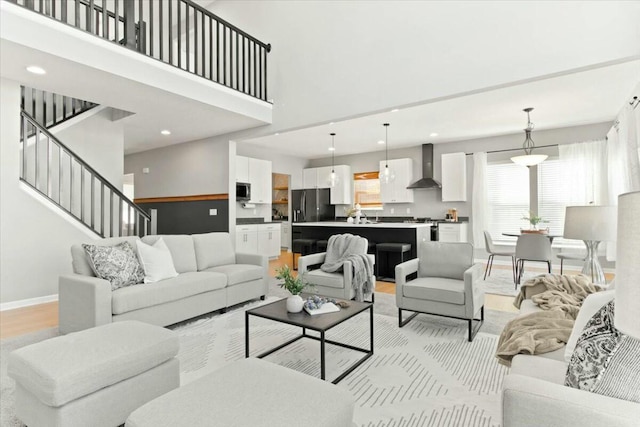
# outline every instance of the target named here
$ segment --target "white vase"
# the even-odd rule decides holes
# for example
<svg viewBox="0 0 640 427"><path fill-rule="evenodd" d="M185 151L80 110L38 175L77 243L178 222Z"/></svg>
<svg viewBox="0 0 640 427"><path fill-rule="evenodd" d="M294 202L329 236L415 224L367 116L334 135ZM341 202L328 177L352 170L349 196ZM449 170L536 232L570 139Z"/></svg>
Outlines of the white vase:
<svg viewBox="0 0 640 427"><path fill-rule="evenodd" d="M291 313L297 313L301 311L302 311L304 305L304 301L301 296L297 295L293 295L289 297L288 296L286 303L287 311Z"/></svg>

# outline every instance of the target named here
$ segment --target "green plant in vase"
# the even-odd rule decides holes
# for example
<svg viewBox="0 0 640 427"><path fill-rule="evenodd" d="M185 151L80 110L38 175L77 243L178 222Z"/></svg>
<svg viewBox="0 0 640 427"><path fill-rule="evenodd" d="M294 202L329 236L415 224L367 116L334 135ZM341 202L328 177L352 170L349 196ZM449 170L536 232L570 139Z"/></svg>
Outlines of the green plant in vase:
<svg viewBox="0 0 640 427"><path fill-rule="evenodd" d="M304 301L299 294L307 287L311 285L304 282L301 276L294 277L288 265L284 265L284 266L276 270L276 279L284 280L279 286L291 293L291 296L287 298L287 311L293 313L298 313L303 309Z"/></svg>
<svg viewBox="0 0 640 427"><path fill-rule="evenodd" d="M533 231L538 229L538 224L543 223L547 223L550 221L545 220L540 216L530 211L528 216L524 216L520 219L526 220L530 223L530 227Z"/></svg>

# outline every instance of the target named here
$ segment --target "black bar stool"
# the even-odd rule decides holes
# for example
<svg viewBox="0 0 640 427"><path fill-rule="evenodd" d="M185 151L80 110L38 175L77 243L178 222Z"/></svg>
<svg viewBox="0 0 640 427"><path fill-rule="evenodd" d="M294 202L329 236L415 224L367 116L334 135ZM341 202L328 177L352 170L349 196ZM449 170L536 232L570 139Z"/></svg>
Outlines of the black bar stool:
<svg viewBox="0 0 640 427"><path fill-rule="evenodd" d="M326 252L328 245L328 240L318 240L316 246L317 252Z"/></svg>
<svg viewBox="0 0 640 427"><path fill-rule="evenodd" d="M315 253L316 245L317 240L313 239L294 239L292 243L293 263L293 269L297 271L296 260L295 256L297 252L301 256L303 256Z"/></svg>
<svg viewBox="0 0 640 427"><path fill-rule="evenodd" d="M411 252L411 244L407 243L380 243L376 245L376 264L377 268L376 275L380 281L384 278L387 278L395 280L395 267L396 265L405 261L405 255ZM397 260L399 262L393 262Z"/></svg>

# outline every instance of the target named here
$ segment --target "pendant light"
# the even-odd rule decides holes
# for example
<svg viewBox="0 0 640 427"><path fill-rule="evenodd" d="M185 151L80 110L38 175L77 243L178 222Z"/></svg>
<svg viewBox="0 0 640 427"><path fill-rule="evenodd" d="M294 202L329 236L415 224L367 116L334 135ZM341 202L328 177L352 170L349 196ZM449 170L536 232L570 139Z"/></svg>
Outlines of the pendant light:
<svg viewBox="0 0 640 427"><path fill-rule="evenodd" d="M511 161L517 164L529 167L536 165L542 162L547 159L547 155L538 154L538 155L531 154L535 146L534 142L531 138L531 133L535 125L530 121L530 113L534 108L530 107L522 110L527 113L528 122L525 130L525 140L523 144L523 148L525 152L525 155L511 157Z"/></svg>
<svg viewBox="0 0 640 427"><path fill-rule="evenodd" d="M336 187L339 182L339 176L336 174L335 169L335 133L330 133L330 134L332 138L332 145L331 149L332 153L332 165L331 172L328 178L328 183L330 187Z"/></svg>
<svg viewBox="0 0 640 427"><path fill-rule="evenodd" d="M395 175L388 165L388 131L389 123L384 123L383 125L385 128L385 167L383 171L379 173L379 178L381 183L388 184L395 180Z"/></svg>

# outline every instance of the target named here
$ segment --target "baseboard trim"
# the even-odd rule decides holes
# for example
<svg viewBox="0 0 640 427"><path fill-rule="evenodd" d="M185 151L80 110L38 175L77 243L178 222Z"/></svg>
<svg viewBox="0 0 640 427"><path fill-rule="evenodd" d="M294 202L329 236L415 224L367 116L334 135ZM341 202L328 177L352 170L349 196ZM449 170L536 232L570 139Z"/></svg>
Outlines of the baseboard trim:
<svg viewBox="0 0 640 427"><path fill-rule="evenodd" d="M0 304L0 311L4 311L9 310L31 306L57 301L58 299L58 294L53 294L55 295L51 295L33 298L15 301Z"/></svg>

